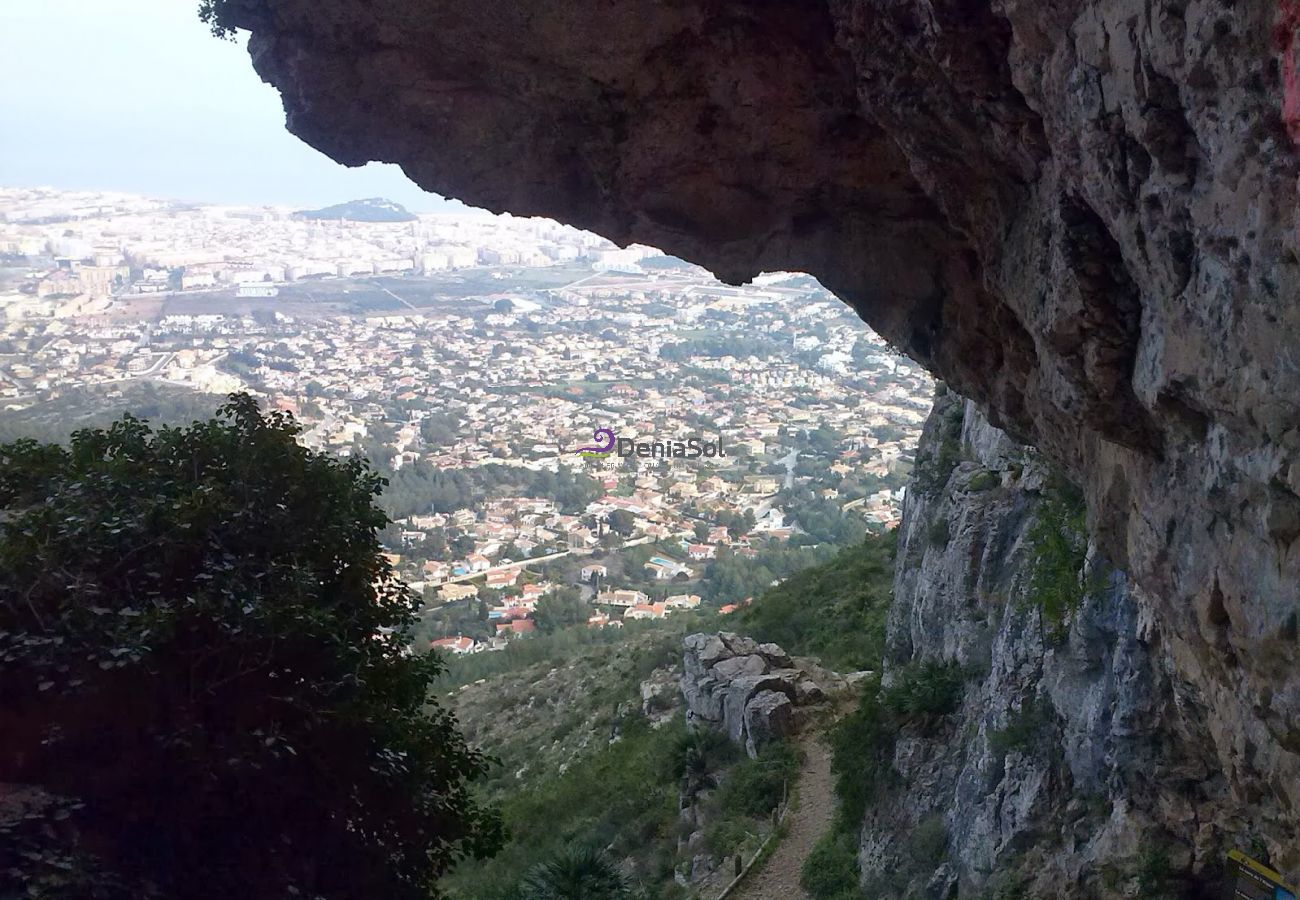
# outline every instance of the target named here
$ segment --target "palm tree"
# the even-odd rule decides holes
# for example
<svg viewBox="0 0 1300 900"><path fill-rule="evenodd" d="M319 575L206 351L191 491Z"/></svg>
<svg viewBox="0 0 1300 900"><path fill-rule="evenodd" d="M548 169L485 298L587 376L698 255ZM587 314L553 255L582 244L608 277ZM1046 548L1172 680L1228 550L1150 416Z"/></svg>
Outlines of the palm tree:
<svg viewBox="0 0 1300 900"><path fill-rule="evenodd" d="M613 861L600 849L571 846L551 859L536 866L525 875L520 887L520 894L523 900L622 900L631 896L628 883Z"/></svg>

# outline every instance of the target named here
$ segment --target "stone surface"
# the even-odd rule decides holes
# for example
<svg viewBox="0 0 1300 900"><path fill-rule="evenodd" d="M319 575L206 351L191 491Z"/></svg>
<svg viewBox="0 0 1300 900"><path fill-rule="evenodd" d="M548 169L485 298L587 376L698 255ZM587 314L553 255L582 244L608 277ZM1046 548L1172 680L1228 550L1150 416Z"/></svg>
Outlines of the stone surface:
<svg viewBox="0 0 1300 900"><path fill-rule="evenodd" d="M704 727L723 732L753 758L767 742L792 735L798 724L798 709L814 707L828 699L828 688L842 684L842 680L810 663L798 663L776 644L761 644L733 633L699 634L685 636L681 690L685 703L687 724L693 727Z"/></svg>
<svg viewBox="0 0 1300 900"><path fill-rule="evenodd" d="M957 660L968 674L961 708L935 729L904 729L890 759L899 779L873 803L863 828L861 857L865 875L881 896L945 897L954 885L960 897L1013 896L1076 898L1125 895L1144 852L1159 847L1211 896L1225 851L1266 846L1277 865L1291 865L1291 827L1280 806L1281 792L1257 793L1249 803L1232 794L1231 777L1209 734L1224 717L1251 715L1248 709L1212 709L1197 680L1179 672L1150 597L1107 561L1094 545L1083 574L1088 594L1059 637L1042 618L1033 592L1034 528L1042 509L1048 474L1043 458L992 428L973 405L944 392L924 430L917 481L909 492L900 529L894 600L887 627L887 680L903 665L920 660ZM937 816L948 834L948 858L932 869L913 860L908 836ZM960 434L956 466L937 478L928 464L944 432ZM940 519L948 523L946 542L934 541L931 526ZM1167 884L1150 896L1182 896Z"/></svg>
<svg viewBox="0 0 1300 900"><path fill-rule="evenodd" d="M794 735L795 727L794 702L785 692L765 690L755 694L743 709L746 743L746 752L754 758L763 745Z"/></svg>

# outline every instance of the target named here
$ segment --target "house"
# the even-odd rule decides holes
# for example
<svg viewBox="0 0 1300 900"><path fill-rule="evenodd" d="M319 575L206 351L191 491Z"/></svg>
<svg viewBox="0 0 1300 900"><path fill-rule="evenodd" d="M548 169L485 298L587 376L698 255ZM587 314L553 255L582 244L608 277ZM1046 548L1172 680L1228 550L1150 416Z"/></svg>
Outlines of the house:
<svg viewBox="0 0 1300 900"><path fill-rule="evenodd" d="M454 638L445 638L431 641L430 647L435 650L444 650L459 655L475 652L476 642L471 638L463 636L458 636Z"/></svg>
<svg viewBox="0 0 1300 900"><path fill-rule="evenodd" d="M491 561L485 556L478 553L468 555L465 561L470 572L481 572L485 571L491 567Z"/></svg>
<svg viewBox="0 0 1300 900"><path fill-rule="evenodd" d="M693 609L699 607L702 599L696 595L674 595L666 598L663 605L670 610L679 609Z"/></svg>
<svg viewBox="0 0 1300 900"><path fill-rule="evenodd" d="M573 550L584 550L589 549L598 543L598 539L592 535L589 529L582 527L569 532L566 538L567 546Z"/></svg>
<svg viewBox="0 0 1300 900"><path fill-rule="evenodd" d="M603 580L607 577L607 568L603 565L593 564L591 565L583 566L580 572L580 577L583 582L590 582L594 576Z"/></svg>
<svg viewBox="0 0 1300 900"><path fill-rule="evenodd" d="M514 638L533 634L536 630L536 624L530 619L515 619L508 622L501 622L496 625L496 633L498 637Z"/></svg>
<svg viewBox="0 0 1300 900"><path fill-rule="evenodd" d="M728 604L721 607L719 610L719 615L730 615L737 611L740 607L736 604Z"/></svg>
<svg viewBox="0 0 1300 900"><path fill-rule="evenodd" d="M596 604L628 608L641 604L647 604L650 598L642 592L636 590L620 589L618 590L602 592L598 594L595 600Z"/></svg>
<svg viewBox="0 0 1300 900"><path fill-rule="evenodd" d="M699 488L702 493L710 494L729 493L733 488L723 479L715 475L705 479L699 484Z"/></svg>
<svg viewBox="0 0 1300 900"><path fill-rule="evenodd" d="M658 603L654 604L637 604L626 611L624 615L624 620L636 620L659 619L665 618L667 611L664 603Z"/></svg>
<svg viewBox="0 0 1300 900"><path fill-rule="evenodd" d="M687 552L691 559L698 560L713 559L716 555L716 547L708 544L689 544L687 548Z"/></svg>
<svg viewBox="0 0 1300 900"><path fill-rule="evenodd" d="M764 495L775 494L779 489L779 482L776 477L765 475L751 475L745 477L744 492Z"/></svg>
<svg viewBox="0 0 1300 900"><path fill-rule="evenodd" d="M454 525L461 528L467 528L473 525L477 519L477 515L472 509L464 509L453 512L450 516L450 522Z"/></svg>
<svg viewBox="0 0 1300 900"><path fill-rule="evenodd" d="M506 587L515 586L521 571L517 567L508 569L488 572L485 578L485 583L487 587L495 589L501 589Z"/></svg>
<svg viewBox="0 0 1300 900"><path fill-rule="evenodd" d="M450 576L450 566L444 562L433 560L428 560L423 565L423 570L426 580L437 583L444 581Z"/></svg>
<svg viewBox="0 0 1300 900"><path fill-rule="evenodd" d="M439 598L445 602L453 602L474 597L478 593L477 588L471 585L460 583L452 583L441 586L438 593Z"/></svg>
<svg viewBox="0 0 1300 900"><path fill-rule="evenodd" d="M731 539L728 526L713 526L709 530L706 543L715 544L727 544L731 542Z"/></svg>
<svg viewBox="0 0 1300 900"><path fill-rule="evenodd" d="M654 556L643 566L652 576L656 580L664 581L673 579L681 575L689 578L693 571L687 566L677 561L660 556Z"/></svg>

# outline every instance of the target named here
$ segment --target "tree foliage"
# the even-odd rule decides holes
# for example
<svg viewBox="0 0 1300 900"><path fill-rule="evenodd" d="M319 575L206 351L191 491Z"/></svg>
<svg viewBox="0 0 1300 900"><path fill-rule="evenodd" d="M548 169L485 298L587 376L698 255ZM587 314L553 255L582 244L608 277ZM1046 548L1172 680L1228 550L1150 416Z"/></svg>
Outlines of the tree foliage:
<svg viewBox="0 0 1300 900"><path fill-rule="evenodd" d="M500 843L498 822L471 799L468 782L485 771L485 759L466 745L449 714L426 701L427 688L442 666L435 655L409 656L404 651L418 601L392 573L375 536L388 520L373 504L383 482L361 462L336 460L301 447L291 418L261 414L252 398L235 394L214 419L157 431L128 416L107 429L77 431L68 448L26 441L0 446L0 771L0 783L31 785L36 796L27 819L0 818L0 895L122 897L429 897L437 876L459 856L486 854Z"/></svg>

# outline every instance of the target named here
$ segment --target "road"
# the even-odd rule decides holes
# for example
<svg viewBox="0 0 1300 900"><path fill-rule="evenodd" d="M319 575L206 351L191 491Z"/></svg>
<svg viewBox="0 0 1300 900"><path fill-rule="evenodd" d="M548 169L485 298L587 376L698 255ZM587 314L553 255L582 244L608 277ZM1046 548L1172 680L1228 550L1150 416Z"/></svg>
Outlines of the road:
<svg viewBox="0 0 1300 900"><path fill-rule="evenodd" d="M370 285L377 288L403 304L410 309L417 312L423 311L402 297L398 295L377 281L371 281Z"/></svg>
<svg viewBox="0 0 1300 900"><path fill-rule="evenodd" d="M798 458L798 451L793 449L785 456L777 461L786 467L786 473L784 486L787 490L793 488L794 484L794 473Z"/></svg>
<svg viewBox="0 0 1300 900"><path fill-rule="evenodd" d="M500 564L481 571L453 577L438 584L458 583L468 581L485 576L489 573L510 570L573 555L575 551L570 550L537 557L531 557L512 562L508 564ZM618 550L625 549L653 542L654 538L647 536L625 542Z"/></svg>

